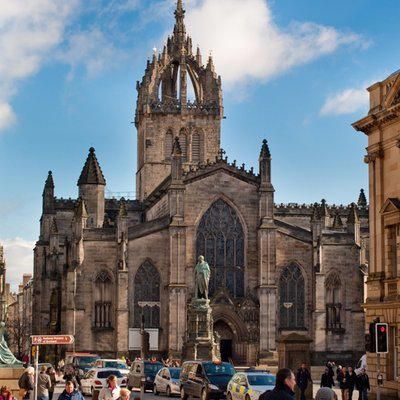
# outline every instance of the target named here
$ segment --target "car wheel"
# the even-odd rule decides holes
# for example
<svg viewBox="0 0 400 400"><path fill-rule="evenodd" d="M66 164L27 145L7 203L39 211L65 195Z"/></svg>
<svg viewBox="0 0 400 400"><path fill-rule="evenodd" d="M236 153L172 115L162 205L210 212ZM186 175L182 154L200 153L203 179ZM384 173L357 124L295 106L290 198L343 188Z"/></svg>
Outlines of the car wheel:
<svg viewBox="0 0 400 400"><path fill-rule="evenodd" d="M94 391L93 387L91 387L90 392L90 396L92 396L93 398Z"/></svg>
<svg viewBox="0 0 400 400"><path fill-rule="evenodd" d="M208 400L208 397L206 389L203 389L201 393L201 395L200 399L203 400Z"/></svg>
<svg viewBox="0 0 400 400"><path fill-rule="evenodd" d="M156 384L154 384L153 389L153 391L154 395L158 395L159 394L157 388Z"/></svg>
<svg viewBox="0 0 400 400"><path fill-rule="evenodd" d="M166 396L169 397L171 397L171 390L170 386L167 386L166 392Z"/></svg>
<svg viewBox="0 0 400 400"><path fill-rule="evenodd" d="M183 387L181 387L180 390L180 394L181 400L186 400L188 399L188 395L185 392Z"/></svg>

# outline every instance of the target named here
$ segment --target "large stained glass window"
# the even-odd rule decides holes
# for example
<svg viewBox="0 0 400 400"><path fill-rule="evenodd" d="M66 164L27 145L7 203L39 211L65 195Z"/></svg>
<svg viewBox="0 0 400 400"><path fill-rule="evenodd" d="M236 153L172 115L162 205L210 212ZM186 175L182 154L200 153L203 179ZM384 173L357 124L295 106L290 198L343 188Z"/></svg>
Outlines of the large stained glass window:
<svg viewBox="0 0 400 400"><path fill-rule="evenodd" d="M204 255L211 268L210 286L209 291L211 297L219 288L227 288L234 297L244 297L244 231L239 219L234 209L221 199L219 199L208 209L202 218L198 227L196 238L196 248L197 256Z"/></svg>
<svg viewBox="0 0 400 400"><path fill-rule="evenodd" d="M293 263L284 268L280 277L279 284L280 306L279 304L280 316L280 329L304 329L305 298L305 281L299 266Z"/></svg>
<svg viewBox="0 0 400 400"><path fill-rule="evenodd" d="M139 329L141 322L142 314L144 315L145 323L145 328L159 328L160 322L160 276L157 269L149 261L145 261L138 270L135 276L134 283L134 327Z"/></svg>

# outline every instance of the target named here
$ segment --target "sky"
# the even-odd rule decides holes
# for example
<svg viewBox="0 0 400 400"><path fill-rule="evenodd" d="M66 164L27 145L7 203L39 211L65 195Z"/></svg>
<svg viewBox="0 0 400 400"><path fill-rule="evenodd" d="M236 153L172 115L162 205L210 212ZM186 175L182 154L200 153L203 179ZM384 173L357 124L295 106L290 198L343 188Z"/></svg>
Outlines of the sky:
<svg viewBox="0 0 400 400"><path fill-rule="evenodd" d="M276 202L314 203L324 198L330 203L347 204L357 200L360 188L368 187L367 167L363 162L367 141L364 135L353 130L351 124L368 113L368 86L400 68L399 28L400 2L389 0L335 0L186 0L186 25L195 45L199 45L205 58L212 54L217 71L222 77L226 118L222 124L222 145L229 157L256 169L262 139L268 139L272 155L272 170ZM76 183L90 147L94 147L106 179L108 192L135 193L136 133L133 123L136 99L136 81L142 78L147 58L162 47L173 26L175 0L0 0L0 243L4 244L7 261L7 278L15 288L24 273L32 271L32 250L38 237L43 185L49 170L53 171L56 197L77 197Z"/></svg>

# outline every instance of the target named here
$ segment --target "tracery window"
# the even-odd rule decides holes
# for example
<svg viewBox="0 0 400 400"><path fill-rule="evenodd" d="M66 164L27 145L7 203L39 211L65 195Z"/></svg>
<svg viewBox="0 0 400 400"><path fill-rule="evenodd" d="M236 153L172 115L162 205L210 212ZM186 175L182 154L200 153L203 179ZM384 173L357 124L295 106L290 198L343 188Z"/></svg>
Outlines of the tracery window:
<svg viewBox="0 0 400 400"><path fill-rule="evenodd" d="M107 271L100 271L96 277L94 285L94 328L112 328L112 281L111 277Z"/></svg>
<svg viewBox="0 0 400 400"><path fill-rule="evenodd" d="M180 130L179 137L179 143L181 148L182 154L182 161L185 162L187 161L187 136L186 131L184 128Z"/></svg>
<svg viewBox="0 0 400 400"><path fill-rule="evenodd" d="M53 335L54 334L58 333L60 330L60 318L61 314L60 301L60 293L59 289L53 289L51 293L50 300L50 322L49 320L50 327L50 331Z"/></svg>
<svg viewBox="0 0 400 400"><path fill-rule="evenodd" d="M168 130L168 131L165 136L165 160L171 160L171 157L173 145L173 134L171 130Z"/></svg>
<svg viewBox="0 0 400 400"><path fill-rule="evenodd" d="M211 271L209 292L211 297L219 288L227 288L234 297L244 297L244 233L242 225L234 209L221 199L219 199L209 208L203 216L199 224L196 237L196 248L197 256L204 255L206 261L209 263Z"/></svg>
<svg viewBox="0 0 400 400"><path fill-rule="evenodd" d="M303 275L300 268L297 264L293 263L284 268L281 274L279 282L280 306L279 304L280 320L280 329L304 329L305 298L305 283Z"/></svg>
<svg viewBox="0 0 400 400"><path fill-rule="evenodd" d="M195 162L200 162L201 158L201 151L200 134L198 133L194 133L192 136L192 161Z"/></svg>
<svg viewBox="0 0 400 400"><path fill-rule="evenodd" d="M156 267L152 265L150 261L145 261L136 273L134 281L134 327L139 328L141 324L142 313L144 315L145 325L146 328L159 328L160 324L160 276Z"/></svg>
<svg viewBox="0 0 400 400"><path fill-rule="evenodd" d="M327 277L325 287L326 285L326 320L327 330L332 331L338 332L343 330L342 317L342 304L340 299L341 281L338 273L334 272Z"/></svg>

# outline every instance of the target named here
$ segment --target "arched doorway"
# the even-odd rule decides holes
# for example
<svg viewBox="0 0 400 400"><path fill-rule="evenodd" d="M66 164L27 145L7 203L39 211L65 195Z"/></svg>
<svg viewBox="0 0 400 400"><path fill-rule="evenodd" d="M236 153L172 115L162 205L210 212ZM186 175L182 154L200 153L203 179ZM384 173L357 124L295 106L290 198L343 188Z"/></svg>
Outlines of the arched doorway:
<svg viewBox="0 0 400 400"><path fill-rule="evenodd" d="M231 328L224 320L219 320L214 323L214 331L219 335L220 341L220 349L222 361L229 361L234 358L234 344L235 336Z"/></svg>

